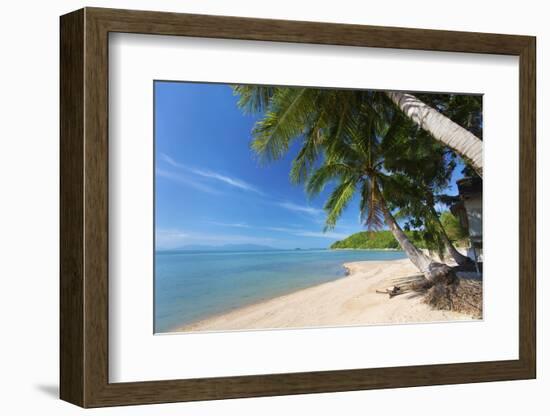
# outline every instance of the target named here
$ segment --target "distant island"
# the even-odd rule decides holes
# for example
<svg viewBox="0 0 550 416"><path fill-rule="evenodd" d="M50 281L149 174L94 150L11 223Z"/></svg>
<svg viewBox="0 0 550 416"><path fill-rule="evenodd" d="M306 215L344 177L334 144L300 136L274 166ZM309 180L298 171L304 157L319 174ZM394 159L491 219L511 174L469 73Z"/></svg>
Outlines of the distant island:
<svg viewBox="0 0 550 416"><path fill-rule="evenodd" d="M361 232L357 232L342 240L334 242L329 249L400 249L399 244L390 231L363 231ZM422 239L418 234L415 239L415 232L407 232L408 237L414 241L414 244L421 248L424 248Z"/></svg>

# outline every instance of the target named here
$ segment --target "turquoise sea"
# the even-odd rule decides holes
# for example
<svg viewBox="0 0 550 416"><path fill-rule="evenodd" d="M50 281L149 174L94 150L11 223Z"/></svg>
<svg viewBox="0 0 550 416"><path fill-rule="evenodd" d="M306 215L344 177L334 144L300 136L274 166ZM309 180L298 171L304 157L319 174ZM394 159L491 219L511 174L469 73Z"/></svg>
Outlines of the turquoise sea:
<svg viewBox="0 0 550 416"><path fill-rule="evenodd" d="M320 250L283 250L261 251L157 251L155 255L155 333L168 332L179 326L187 324L243 306L312 286L344 277L345 271L343 263L355 261L400 259L405 257L404 253L399 251L335 250Z"/></svg>

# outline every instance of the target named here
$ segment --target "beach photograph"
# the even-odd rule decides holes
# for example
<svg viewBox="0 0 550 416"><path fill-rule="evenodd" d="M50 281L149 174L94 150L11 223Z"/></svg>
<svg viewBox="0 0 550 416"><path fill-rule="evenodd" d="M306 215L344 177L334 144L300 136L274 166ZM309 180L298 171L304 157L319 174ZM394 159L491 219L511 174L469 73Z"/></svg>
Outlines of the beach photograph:
<svg viewBox="0 0 550 416"><path fill-rule="evenodd" d="M287 329L473 321L483 320L483 140L482 95L453 93L373 90L164 81L154 81L154 334Z"/></svg>

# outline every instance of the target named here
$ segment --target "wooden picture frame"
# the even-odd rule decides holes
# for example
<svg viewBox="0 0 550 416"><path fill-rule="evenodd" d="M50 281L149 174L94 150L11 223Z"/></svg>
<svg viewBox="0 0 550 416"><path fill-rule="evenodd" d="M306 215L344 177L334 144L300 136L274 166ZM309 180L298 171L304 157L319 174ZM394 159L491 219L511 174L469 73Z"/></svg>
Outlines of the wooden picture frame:
<svg viewBox="0 0 550 416"><path fill-rule="evenodd" d="M536 275L536 219L535 136L536 118L535 60L536 46L534 37L522 36L305 22L92 8L86 8L61 16L61 92L61 147L60 340L60 395L62 399L83 407L93 407L328 392L536 378ZM297 373L122 383L110 383L108 377L108 170L108 35L112 32L286 42L510 55L519 56L520 171L519 318L519 360L514 360Z"/></svg>

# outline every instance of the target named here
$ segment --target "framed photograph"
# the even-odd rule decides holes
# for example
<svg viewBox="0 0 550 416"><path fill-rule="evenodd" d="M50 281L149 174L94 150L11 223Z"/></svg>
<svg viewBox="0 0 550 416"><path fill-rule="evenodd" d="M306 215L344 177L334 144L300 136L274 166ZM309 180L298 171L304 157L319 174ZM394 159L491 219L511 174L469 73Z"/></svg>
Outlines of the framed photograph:
<svg viewBox="0 0 550 416"><path fill-rule="evenodd" d="M61 17L61 211L60 398L83 407L94 407L525 379L536 378L535 199L535 37L91 8L84 8Z"/></svg>

